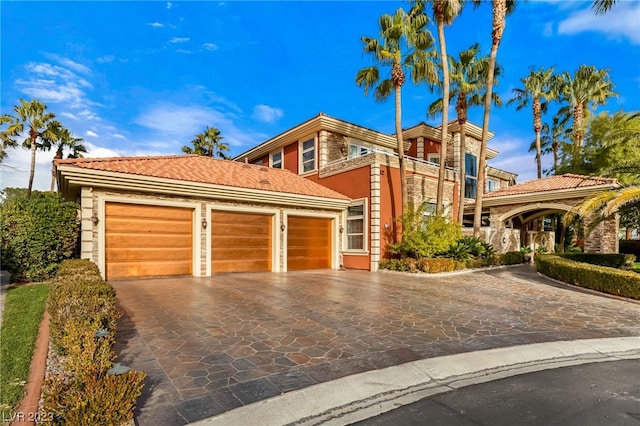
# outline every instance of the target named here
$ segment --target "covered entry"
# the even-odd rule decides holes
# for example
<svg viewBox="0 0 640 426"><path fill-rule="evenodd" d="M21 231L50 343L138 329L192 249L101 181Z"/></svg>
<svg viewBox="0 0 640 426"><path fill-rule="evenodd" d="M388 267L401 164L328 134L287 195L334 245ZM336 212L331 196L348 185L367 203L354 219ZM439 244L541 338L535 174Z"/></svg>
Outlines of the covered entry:
<svg viewBox="0 0 640 426"><path fill-rule="evenodd" d="M273 214L269 214L246 212L211 210L211 265L212 273L229 272L263 272L272 271L273 253Z"/></svg>
<svg viewBox="0 0 640 426"><path fill-rule="evenodd" d="M288 216L287 223L287 270L327 269L331 267L332 249L332 219L320 217L298 216Z"/></svg>
<svg viewBox="0 0 640 426"><path fill-rule="evenodd" d="M157 276L192 275L193 271L193 219L194 209L190 208L114 202L105 202L105 253L106 279L135 278Z"/></svg>

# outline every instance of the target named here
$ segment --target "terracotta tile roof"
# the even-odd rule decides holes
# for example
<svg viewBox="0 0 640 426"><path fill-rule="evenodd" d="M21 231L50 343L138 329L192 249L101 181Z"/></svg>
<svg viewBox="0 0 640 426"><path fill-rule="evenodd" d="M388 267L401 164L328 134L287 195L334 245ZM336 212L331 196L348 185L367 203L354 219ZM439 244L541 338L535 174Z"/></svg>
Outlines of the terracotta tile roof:
<svg viewBox="0 0 640 426"><path fill-rule="evenodd" d="M194 182L243 188L347 200L346 196L295 174L287 170L276 169L255 165L194 155L176 155L170 156L126 157L69 159L57 160L58 166L68 166L101 171L121 173Z"/></svg>
<svg viewBox="0 0 640 426"><path fill-rule="evenodd" d="M483 198L489 198L512 195L524 194L550 191L571 189L602 185L618 185L617 179L612 178L594 177L572 174L565 174L563 175L552 176L545 178L537 179L514 185L504 189L485 194Z"/></svg>

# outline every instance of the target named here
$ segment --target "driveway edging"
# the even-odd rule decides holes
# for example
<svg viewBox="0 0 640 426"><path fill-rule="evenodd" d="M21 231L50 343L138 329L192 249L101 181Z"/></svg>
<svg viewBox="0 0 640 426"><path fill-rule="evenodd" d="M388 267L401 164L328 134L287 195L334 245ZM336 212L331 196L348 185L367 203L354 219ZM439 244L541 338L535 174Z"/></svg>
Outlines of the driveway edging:
<svg viewBox="0 0 640 426"><path fill-rule="evenodd" d="M362 373L315 385L235 409L195 423L199 425L259 424L263 426L284 425L350 424L416 401L423 398L467 386L532 372L581 364L629 359L640 359L640 336L629 337L579 340L531 344L466 353L420 360L386 368Z"/></svg>

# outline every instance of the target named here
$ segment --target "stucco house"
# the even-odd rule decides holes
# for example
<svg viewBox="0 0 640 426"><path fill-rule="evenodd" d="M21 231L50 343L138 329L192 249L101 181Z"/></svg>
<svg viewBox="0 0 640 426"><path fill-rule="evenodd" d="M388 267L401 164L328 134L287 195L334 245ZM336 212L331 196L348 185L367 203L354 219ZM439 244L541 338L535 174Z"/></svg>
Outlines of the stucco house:
<svg viewBox="0 0 640 426"><path fill-rule="evenodd" d="M82 223L81 256L97 263L106 279L175 275L206 276L220 272L283 271L304 269L349 268L377 271L379 259L389 257L388 244L397 237L397 219L401 211L400 173L396 137L321 113L237 156L233 161L194 156L172 156L58 160L59 189L66 198L79 201ZM567 210L589 194L617 186L616 180L578 177L554 177L535 181L548 183L515 185L516 174L488 166L482 235L500 251L516 249L523 244L536 245L552 245L554 236L538 225L548 213ZM440 158L441 129L421 123L403 131L409 199L415 204L426 202L434 211ZM470 224L476 189L481 128L467 122L465 161L465 224ZM457 216L460 130L456 123L450 125L443 203L447 214ZM618 224L608 224L585 246L593 251L617 251L617 239L612 243L610 233ZM489 148L487 158L495 158L499 153ZM558 202L560 196L567 197L567 202Z"/></svg>

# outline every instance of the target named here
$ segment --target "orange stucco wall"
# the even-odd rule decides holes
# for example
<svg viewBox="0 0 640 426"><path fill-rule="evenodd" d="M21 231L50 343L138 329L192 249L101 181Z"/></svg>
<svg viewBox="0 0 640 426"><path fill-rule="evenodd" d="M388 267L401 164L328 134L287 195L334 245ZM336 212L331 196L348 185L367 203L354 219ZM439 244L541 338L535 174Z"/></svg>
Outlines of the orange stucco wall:
<svg viewBox="0 0 640 426"><path fill-rule="evenodd" d="M366 166L357 169L346 171L337 175L329 176L325 178L321 178L316 174L308 176L309 179L322 185L328 187L353 199L360 199L365 198L369 199L368 204L369 208L368 217L371 217L370 210L371 206L370 199L370 167ZM370 255L350 255L344 252L343 257L343 267L350 269L370 270ZM364 230L368 236L368 245L367 250L370 250L370 234L369 229Z"/></svg>
<svg viewBox="0 0 640 426"><path fill-rule="evenodd" d="M288 145L284 147L283 152L284 150L284 168L298 175L298 142L293 143Z"/></svg>

